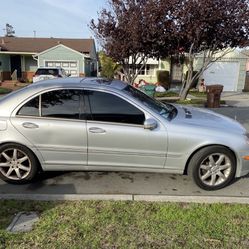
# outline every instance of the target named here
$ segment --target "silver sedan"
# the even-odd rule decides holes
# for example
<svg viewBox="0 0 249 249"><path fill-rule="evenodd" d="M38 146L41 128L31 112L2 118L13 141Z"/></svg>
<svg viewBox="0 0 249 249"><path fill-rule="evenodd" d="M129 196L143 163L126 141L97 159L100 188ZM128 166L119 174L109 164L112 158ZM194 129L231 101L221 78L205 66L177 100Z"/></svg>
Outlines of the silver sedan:
<svg viewBox="0 0 249 249"><path fill-rule="evenodd" d="M80 170L91 171L126 171L189 174L198 186L207 190L215 190L227 186L235 177L240 177L249 173L249 137L244 128L236 121L210 111L196 108L160 103L124 82L93 78L61 78L37 83L10 94L0 100L0 177L4 180L11 183L24 183L32 180L39 171L76 171Z"/></svg>

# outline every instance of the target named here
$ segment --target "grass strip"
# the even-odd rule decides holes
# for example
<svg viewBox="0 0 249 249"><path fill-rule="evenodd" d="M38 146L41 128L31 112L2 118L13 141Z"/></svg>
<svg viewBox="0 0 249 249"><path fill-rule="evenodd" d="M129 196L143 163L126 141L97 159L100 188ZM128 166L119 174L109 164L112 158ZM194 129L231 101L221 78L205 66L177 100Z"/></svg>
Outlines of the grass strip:
<svg viewBox="0 0 249 249"><path fill-rule="evenodd" d="M59 249L69 248L163 248L249 248L249 212L248 205L206 204L164 203L160 203L120 201L90 201L68 202L52 202L20 201L0 200L0 248L22 249L31 248L61 248ZM39 213L40 219L31 232L25 233L8 233L5 229L17 211L35 211Z"/></svg>

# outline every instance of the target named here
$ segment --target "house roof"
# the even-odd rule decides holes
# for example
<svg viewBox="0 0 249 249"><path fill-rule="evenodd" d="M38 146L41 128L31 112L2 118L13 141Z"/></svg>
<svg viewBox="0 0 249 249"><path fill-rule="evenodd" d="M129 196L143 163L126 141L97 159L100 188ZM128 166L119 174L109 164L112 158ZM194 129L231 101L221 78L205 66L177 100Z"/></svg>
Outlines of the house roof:
<svg viewBox="0 0 249 249"><path fill-rule="evenodd" d="M38 53L39 53L57 45L62 44L81 53L90 53L90 52L94 46L94 40L92 39L78 39L56 38L38 38L16 37L0 37L0 47L2 51L17 52Z"/></svg>

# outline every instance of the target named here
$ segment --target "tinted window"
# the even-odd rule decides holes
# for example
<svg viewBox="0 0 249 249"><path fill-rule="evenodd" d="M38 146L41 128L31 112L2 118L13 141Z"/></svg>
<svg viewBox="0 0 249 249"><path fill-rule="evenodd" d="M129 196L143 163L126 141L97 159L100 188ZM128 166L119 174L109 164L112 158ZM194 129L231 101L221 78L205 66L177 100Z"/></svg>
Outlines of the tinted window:
<svg viewBox="0 0 249 249"><path fill-rule="evenodd" d="M39 97L40 96L36 97L29 101L21 107L21 108L18 112L17 114L19 115L28 116L39 116Z"/></svg>
<svg viewBox="0 0 249 249"><path fill-rule="evenodd" d="M172 118L176 115L177 111L175 107L169 104L164 104L150 97L144 93L129 85L123 89L124 92L134 98L141 103L146 106L153 111L165 118L165 119Z"/></svg>
<svg viewBox="0 0 249 249"><path fill-rule="evenodd" d="M90 105L90 110L88 114L88 118L94 120L98 121L115 122L121 123L138 124L143 124L145 119L144 113L126 101L121 98L111 94L95 91L86 91L86 95L88 96L88 100Z"/></svg>
<svg viewBox="0 0 249 249"><path fill-rule="evenodd" d="M55 90L57 91L53 91L42 94L41 99L41 104L42 116L45 117L63 118L72 119L79 119L80 109L80 91L76 90Z"/></svg>
<svg viewBox="0 0 249 249"><path fill-rule="evenodd" d="M49 75L58 76L59 72L59 70L57 69L38 69L35 74L36 75Z"/></svg>

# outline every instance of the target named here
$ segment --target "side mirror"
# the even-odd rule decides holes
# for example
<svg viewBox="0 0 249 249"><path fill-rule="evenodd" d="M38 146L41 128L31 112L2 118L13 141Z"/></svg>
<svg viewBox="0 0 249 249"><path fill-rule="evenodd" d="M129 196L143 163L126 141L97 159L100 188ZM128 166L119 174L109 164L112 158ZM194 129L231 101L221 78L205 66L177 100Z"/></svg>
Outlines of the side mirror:
<svg viewBox="0 0 249 249"><path fill-rule="evenodd" d="M151 118L147 119L146 119L144 123L144 129L147 129L152 130L156 128L157 127L157 123L156 120L155 120Z"/></svg>

